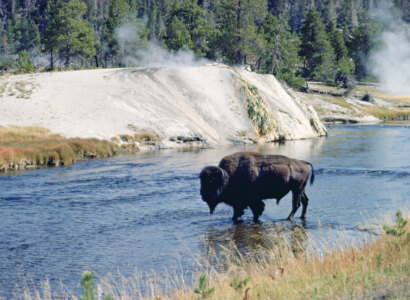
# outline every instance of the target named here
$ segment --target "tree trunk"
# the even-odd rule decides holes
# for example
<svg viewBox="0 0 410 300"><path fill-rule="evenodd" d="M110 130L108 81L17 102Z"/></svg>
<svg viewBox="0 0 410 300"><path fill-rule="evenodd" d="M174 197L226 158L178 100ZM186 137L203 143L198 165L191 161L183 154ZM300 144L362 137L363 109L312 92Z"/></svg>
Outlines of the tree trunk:
<svg viewBox="0 0 410 300"><path fill-rule="evenodd" d="M274 72L277 58L277 54L279 43L280 33L276 37L275 45L272 56L272 62L270 72L273 76ZM279 27L279 32L280 32L280 28Z"/></svg>
<svg viewBox="0 0 410 300"><path fill-rule="evenodd" d="M237 64L240 65L242 64L242 55L240 47L241 43L241 35L242 34L238 34L237 41L237 47L240 48L236 50L235 55L235 59ZM237 25L239 30L241 30L242 26L241 21L242 23L241 13L242 15L242 1L240 0L238 2L237 12L236 10L237 16ZM240 31L238 32L240 33Z"/></svg>
<svg viewBox="0 0 410 300"><path fill-rule="evenodd" d="M54 68L54 60L53 53L53 49L51 49L50 52L50 58L51 62L50 60L51 66L52 71Z"/></svg>
<svg viewBox="0 0 410 300"><path fill-rule="evenodd" d="M282 13L280 18L279 25L278 33L276 36L275 41L275 45L272 56L272 62L270 72L270 74L274 75L274 72L276 64L277 56L278 52L281 33L283 26L284 18L287 10L287 6L285 3L284 9Z"/></svg>
<svg viewBox="0 0 410 300"><path fill-rule="evenodd" d="M99 64L98 55L95 55L94 58L97 69L99 66Z"/></svg>
<svg viewBox="0 0 410 300"><path fill-rule="evenodd" d="M69 53L70 52L66 51L66 53L65 57L66 55L65 59L66 59L64 64L67 68L68 67L70 63L70 58Z"/></svg>
<svg viewBox="0 0 410 300"><path fill-rule="evenodd" d="M13 17L15 14L15 0L12 0L11 5L11 16Z"/></svg>

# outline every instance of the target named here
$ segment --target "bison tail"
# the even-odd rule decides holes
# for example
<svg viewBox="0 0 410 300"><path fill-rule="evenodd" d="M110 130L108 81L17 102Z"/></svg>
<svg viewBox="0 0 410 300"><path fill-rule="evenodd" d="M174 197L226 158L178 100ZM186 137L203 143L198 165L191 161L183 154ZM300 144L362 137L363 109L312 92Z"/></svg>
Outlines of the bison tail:
<svg viewBox="0 0 410 300"><path fill-rule="evenodd" d="M310 181L310 185L313 185L314 181L314 172L313 165L311 163L307 162L305 162L311 166L311 174Z"/></svg>

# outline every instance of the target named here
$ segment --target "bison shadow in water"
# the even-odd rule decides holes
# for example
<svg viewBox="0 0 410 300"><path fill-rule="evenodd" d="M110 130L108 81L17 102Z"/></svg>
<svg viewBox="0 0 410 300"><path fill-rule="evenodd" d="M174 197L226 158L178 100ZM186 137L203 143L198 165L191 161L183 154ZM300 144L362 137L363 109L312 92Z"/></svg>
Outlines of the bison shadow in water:
<svg viewBox="0 0 410 300"><path fill-rule="evenodd" d="M201 187L200 191L202 199L209 205L211 215L219 203L223 202L233 207L233 215L232 220L236 221L240 217L244 214L244 209L249 207L252 211L256 223L264 210L264 199L277 199L277 204L290 191L292 191L292 210L287 219L291 220L302 202L303 210L300 218L305 219L308 202L309 200L305 192L305 188L309 178L310 172L309 165L312 169L310 183L313 184L314 178L313 166L309 162L293 159L280 155L265 155L253 152L238 152L231 155L224 157L220 162L218 167L214 166L208 166L202 169L200 175Z"/></svg>
<svg viewBox="0 0 410 300"><path fill-rule="evenodd" d="M230 255L237 255L239 260L241 256L264 254L267 249L268 252L289 247L292 252L296 255L303 255L308 247L309 243L309 237L305 228L294 223L272 222L254 223L253 224L239 223L232 226L209 226L206 231L203 242L200 247L204 257L210 258L211 264L217 265ZM232 250L227 252L227 249Z"/></svg>

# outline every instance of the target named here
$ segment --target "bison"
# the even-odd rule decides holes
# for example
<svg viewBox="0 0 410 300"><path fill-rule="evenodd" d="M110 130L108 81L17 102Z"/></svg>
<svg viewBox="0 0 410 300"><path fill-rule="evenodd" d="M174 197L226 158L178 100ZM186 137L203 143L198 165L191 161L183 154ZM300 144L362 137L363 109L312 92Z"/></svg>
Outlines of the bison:
<svg viewBox="0 0 410 300"><path fill-rule="evenodd" d="M292 210L287 219L291 220L302 202L303 207L301 217L304 220L309 200L305 192L305 187L308 181L310 173L309 165L312 170L309 183L313 185L314 179L313 164L302 160L293 159L280 155L265 155L253 152L238 152L231 155L224 157L220 162L218 167L214 166L208 166L203 168L200 174L201 187L200 191L202 199L209 205L211 215L219 203L223 202L233 207L233 215L232 220L236 221L240 217L244 214L244 209L249 207L252 211L254 220L256 223L263 212L265 204L262 200L267 199L277 199L277 204L290 191L292 191Z"/></svg>

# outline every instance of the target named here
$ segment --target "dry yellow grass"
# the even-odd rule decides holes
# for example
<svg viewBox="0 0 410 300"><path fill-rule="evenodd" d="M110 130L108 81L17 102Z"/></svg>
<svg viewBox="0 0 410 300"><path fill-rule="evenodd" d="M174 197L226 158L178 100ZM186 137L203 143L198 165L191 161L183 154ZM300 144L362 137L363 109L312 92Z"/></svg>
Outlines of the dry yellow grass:
<svg viewBox="0 0 410 300"><path fill-rule="evenodd" d="M359 98L367 94L371 95L371 97L376 98L397 102L410 103L410 95L394 95L384 91L377 85L371 85L359 84L351 91L351 95L353 95ZM308 82L309 86L312 90L317 91L324 93L340 94L342 96L346 89L341 88L328 86L322 83L318 82Z"/></svg>
<svg viewBox="0 0 410 300"><path fill-rule="evenodd" d="M326 99L329 103L335 104L348 109L352 110L352 105L349 104L343 97L327 96L323 96L322 99Z"/></svg>
<svg viewBox="0 0 410 300"><path fill-rule="evenodd" d="M388 100L392 101L396 101L401 102L410 103L410 95L404 96L406 95L400 95L398 96L381 93L376 93L372 96L374 97Z"/></svg>
<svg viewBox="0 0 410 300"><path fill-rule="evenodd" d="M391 101L407 103L410 103L410 95L395 95L385 92L377 86L367 85L358 85L352 92L352 94L354 94L358 97L360 97L366 94L370 95L374 98L378 98Z"/></svg>
<svg viewBox="0 0 410 300"><path fill-rule="evenodd" d="M137 133L133 135L125 134L121 134L119 137L120 140L124 142L132 142L130 143L136 142L140 142L142 143L160 141L161 139L156 134L149 132L145 132L143 133ZM118 138L116 137L112 139L118 140Z"/></svg>
<svg viewBox="0 0 410 300"><path fill-rule="evenodd" d="M156 134L148 132L143 133L139 134L138 133L134 135L134 139L137 141L142 142L151 142L160 141L161 139Z"/></svg>
<svg viewBox="0 0 410 300"><path fill-rule="evenodd" d="M376 117L382 120L388 121L391 120L408 120L410 115L410 108L396 109L389 109L384 107L376 106L362 106L363 110L367 113Z"/></svg>
<svg viewBox="0 0 410 300"><path fill-rule="evenodd" d="M160 137L154 133L148 132L145 132L141 133L135 133L134 135L124 134L119 135L119 137L114 137L110 139L117 144L121 144L121 148L130 153L138 152L139 150L138 143L149 145L162 140L161 139Z"/></svg>
<svg viewBox="0 0 410 300"><path fill-rule="evenodd" d="M118 146L113 143L104 140L72 138L68 139L56 134L52 134L49 130L41 127L24 127L12 126L10 127L0 127L0 171L16 170L49 165L53 166L64 165L69 165L73 163L78 159L102 157L108 157L118 152Z"/></svg>
<svg viewBox="0 0 410 300"><path fill-rule="evenodd" d="M328 250L325 256L315 255L301 255L290 246L272 250L263 256L253 259L241 258L236 265L226 272L209 271L209 287L214 287L214 291L209 299L348 299L371 298L384 295L405 299L410 296L409 267L409 242L399 244L395 243L396 237L384 235L381 238L357 248ZM177 291L170 299L193 299L196 295L190 290L186 289ZM249 277L247 285L241 289L233 289L233 278L243 278Z"/></svg>
<svg viewBox="0 0 410 300"><path fill-rule="evenodd" d="M309 82L307 83L310 90L317 91L324 93L340 94L341 96L345 91L345 89L343 88L336 87L330 86L320 82Z"/></svg>
<svg viewBox="0 0 410 300"><path fill-rule="evenodd" d="M198 260L198 270L193 272L195 278L203 277L192 286L184 281L184 275L169 273L165 278L154 274L143 276L139 273L130 278L108 275L99 279L95 287L88 290L88 295L95 295L91 298L83 296L79 298L86 300L97 299L119 299L123 300L140 299L164 300L169 299L236 299L240 300L263 299L410 299L410 230L407 217L400 227L390 221L390 228L380 236L355 247L350 247L339 238L337 245L329 245L329 239L324 236L319 248L311 248L307 252L306 242L308 238L306 229L296 226L291 232L291 236L286 236L280 229L270 238L270 243L245 255L232 244L227 244L217 253L214 248L208 248L207 257ZM20 291L20 299L79 299L64 288L60 293L52 292L47 281L41 290L30 291L27 286ZM401 234L386 234L392 229Z"/></svg>

